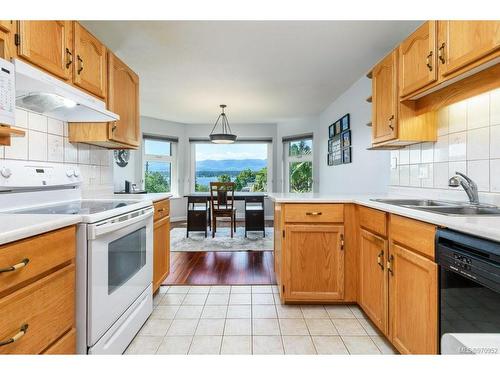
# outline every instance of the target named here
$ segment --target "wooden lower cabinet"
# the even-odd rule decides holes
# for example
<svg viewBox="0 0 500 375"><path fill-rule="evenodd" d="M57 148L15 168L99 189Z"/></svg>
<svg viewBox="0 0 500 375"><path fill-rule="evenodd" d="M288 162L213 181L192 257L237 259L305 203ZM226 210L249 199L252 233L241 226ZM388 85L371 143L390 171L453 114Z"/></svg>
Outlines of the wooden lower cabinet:
<svg viewBox="0 0 500 375"><path fill-rule="evenodd" d="M285 299L300 301L333 301L342 300L344 295L344 227L340 225L331 225L317 224L297 225L285 225L284 253L282 258L286 275L284 283L285 287L284 294Z"/></svg>
<svg viewBox="0 0 500 375"><path fill-rule="evenodd" d="M75 354L75 281L75 266L76 228L72 226L0 246L0 268L10 270L0 273L0 349L0 354Z"/></svg>
<svg viewBox="0 0 500 375"><path fill-rule="evenodd" d="M155 212L153 240L153 292L157 291L170 272L170 222L169 209L170 205L168 200L163 200L154 203Z"/></svg>
<svg viewBox="0 0 500 375"><path fill-rule="evenodd" d="M371 320L383 333L387 334L388 304L387 270L385 260L388 255L388 241L385 239L367 230L360 228L360 235L359 249L360 253L360 275L358 299L359 304Z"/></svg>
<svg viewBox="0 0 500 375"><path fill-rule="evenodd" d="M393 344L402 354L437 354L438 348L438 267L434 262L402 246L392 243L390 251L390 259L391 269L389 277L389 292L390 306L389 310L390 324L390 338Z"/></svg>

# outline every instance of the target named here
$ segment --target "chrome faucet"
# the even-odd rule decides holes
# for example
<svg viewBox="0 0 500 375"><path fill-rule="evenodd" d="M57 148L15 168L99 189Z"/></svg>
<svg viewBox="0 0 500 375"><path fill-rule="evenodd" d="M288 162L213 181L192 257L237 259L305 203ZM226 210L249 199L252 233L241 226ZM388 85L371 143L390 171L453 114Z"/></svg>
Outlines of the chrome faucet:
<svg viewBox="0 0 500 375"><path fill-rule="evenodd" d="M457 187L461 185L465 191L468 196L471 205L479 205L479 201L477 184L474 181L464 174L456 171L456 175L450 178L448 184L451 187Z"/></svg>

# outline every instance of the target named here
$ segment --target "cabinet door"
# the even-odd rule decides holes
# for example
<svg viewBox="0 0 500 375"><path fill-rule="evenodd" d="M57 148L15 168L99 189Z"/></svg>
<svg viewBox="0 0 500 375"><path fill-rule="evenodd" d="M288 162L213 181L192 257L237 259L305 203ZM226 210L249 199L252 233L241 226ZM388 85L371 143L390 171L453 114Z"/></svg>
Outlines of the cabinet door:
<svg viewBox="0 0 500 375"><path fill-rule="evenodd" d="M18 55L31 63L40 67L62 79L67 80L71 79L71 64L73 63L71 52L72 45L71 40L72 30L72 21L19 21L19 26L18 30L19 36L19 40Z"/></svg>
<svg viewBox="0 0 500 375"><path fill-rule="evenodd" d="M334 300L342 300L344 295L344 249L343 242L344 230L343 226L312 224L308 225L286 225L283 253L287 275L284 285L285 289L284 294L286 298L294 300L319 300L323 301Z"/></svg>
<svg viewBox="0 0 500 375"><path fill-rule="evenodd" d="M393 51L378 64L375 67L372 72L372 143L377 143L397 138L397 104L398 100L397 89L397 52Z"/></svg>
<svg viewBox="0 0 500 375"><path fill-rule="evenodd" d="M486 57L496 51L500 50L500 21L439 21L439 40L438 44L439 70L441 75L446 76L457 71L466 66Z"/></svg>
<svg viewBox="0 0 500 375"><path fill-rule="evenodd" d="M154 230L153 249L154 253L153 260L153 293L157 290L168 275L170 267L170 217L168 216L159 220L154 223Z"/></svg>
<svg viewBox="0 0 500 375"><path fill-rule="evenodd" d="M401 44L399 48L399 77L400 95L404 96L416 91L437 80L437 72L436 63L437 59L436 48L436 21L429 21L425 23L406 39Z"/></svg>
<svg viewBox="0 0 500 375"><path fill-rule="evenodd" d="M120 115L120 120L109 124L109 129L110 139L119 142L135 146L139 145L140 134L139 111L139 77L125 64L113 54L109 52L108 56L109 62L108 77L109 81L108 96L108 109Z"/></svg>
<svg viewBox="0 0 500 375"><path fill-rule="evenodd" d="M385 264L388 254L388 245L386 240L364 229L360 229L360 273L359 296L359 303L365 312L376 326L383 332L387 334L387 312L388 306L387 273Z"/></svg>
<svg viewBox="0 0 500 375"><path fill-rule="evenodd" d="M107 62L106 47L96 38L91 34L77 22L74 22L74 47L75 61L73 69L74 84L101 98L105 98L106 94L107 78Z"/></svg>
<svg viewBox="0 0 500 375"><path fill-rule="evenodd" d="M417 254L410 250L392 243L390 251L391 270L389 272L389 290L390 308L389 312L390 322L390 333L393 345L403 354L436 354L438 339L438 314L437 310L438 300L437 265L432 261Z"/></svg>

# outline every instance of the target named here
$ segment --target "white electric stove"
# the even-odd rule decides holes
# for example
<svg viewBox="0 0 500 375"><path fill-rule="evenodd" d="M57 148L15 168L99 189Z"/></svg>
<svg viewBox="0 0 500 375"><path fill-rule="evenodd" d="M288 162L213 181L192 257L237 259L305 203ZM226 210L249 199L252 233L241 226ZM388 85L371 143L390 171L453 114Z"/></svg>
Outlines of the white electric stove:
<svg viewBox="0 0 500 375"><path fill-rule="evenodd" d="M152 202L147 201L102 199L81 199L81 176L78 168L53 163L0 160L0 205L2 213L80 215L81 221L77 229L77 260L76 264L77 284L77 351L82 354L122 354L126 348L152 312L152 284L153 218Z"/></svg>

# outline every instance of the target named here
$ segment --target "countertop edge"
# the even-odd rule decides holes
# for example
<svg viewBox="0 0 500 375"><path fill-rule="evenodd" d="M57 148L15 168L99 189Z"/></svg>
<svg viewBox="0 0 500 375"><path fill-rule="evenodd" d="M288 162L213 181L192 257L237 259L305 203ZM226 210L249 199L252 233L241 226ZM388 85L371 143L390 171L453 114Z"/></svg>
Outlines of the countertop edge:
<svg viewBox="0 0 500 375"><path fill-rule="evenodd" d="M35 223L30 223L26 225L3 232L0 232L0 245L4 245L59 229L77 224L81 222L81 217L78 215L62 215L56 218L56 217L49 215L34 215L30 217L40 220ZM8 216L8 220L26 220L26 215L6 214L0 214L0 222Z"/></svg>

